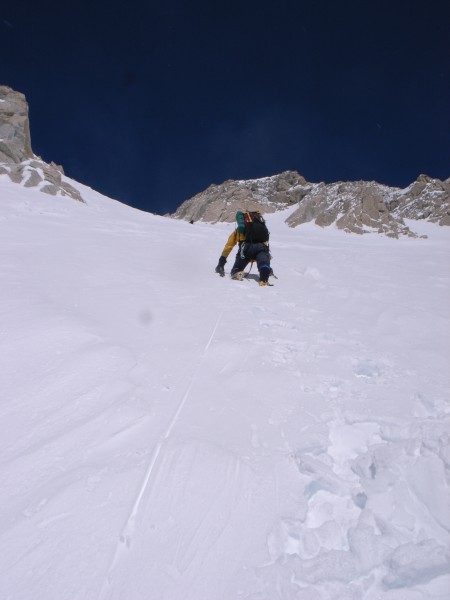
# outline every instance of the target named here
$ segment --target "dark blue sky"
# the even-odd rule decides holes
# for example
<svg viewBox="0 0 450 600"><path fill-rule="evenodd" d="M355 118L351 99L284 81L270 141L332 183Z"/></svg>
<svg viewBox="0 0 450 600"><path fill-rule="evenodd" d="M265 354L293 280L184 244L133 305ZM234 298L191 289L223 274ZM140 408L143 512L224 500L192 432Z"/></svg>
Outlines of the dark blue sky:
<svg viewBox="0 0 450 600"><path fill-rule="evenodd" d="M373 179L390 185L405 186L422 173L443 179L450 177L450 6L446 0L380 0L376 2L316 0L228 0L86 1L68 2L17 0L0 9L0 81L26 94L30 107L33 152L63 165L67 175L129 205L154 212L173 212L183 201L212 184L229 179L258 178L294 168L311 181Z"/></svg>

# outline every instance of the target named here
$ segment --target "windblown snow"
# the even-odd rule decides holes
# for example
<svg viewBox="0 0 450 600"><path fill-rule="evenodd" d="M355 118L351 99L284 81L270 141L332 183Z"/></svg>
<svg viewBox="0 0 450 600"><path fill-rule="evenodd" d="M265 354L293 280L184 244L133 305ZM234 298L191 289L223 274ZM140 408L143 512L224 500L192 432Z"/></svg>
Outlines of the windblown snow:
<svg viewBox="0 0 450 600"><path fill-rule="evenodd" d="M213 271L232 225L191 224L136 211L73 182L86 200L86 205L64 197L50 197L0 177L0 334L2 373L0 384L0 465L1 487L0 538L0 599L13 600L448 600L450 587L450 419L449 396L450 321L449 228L423 223L428 239L390 239L373 235L358 236L310 225L289 229L284 223L287 213L268 215L276 286L260 289L253 271L242 283L219 277Z"/></svg>

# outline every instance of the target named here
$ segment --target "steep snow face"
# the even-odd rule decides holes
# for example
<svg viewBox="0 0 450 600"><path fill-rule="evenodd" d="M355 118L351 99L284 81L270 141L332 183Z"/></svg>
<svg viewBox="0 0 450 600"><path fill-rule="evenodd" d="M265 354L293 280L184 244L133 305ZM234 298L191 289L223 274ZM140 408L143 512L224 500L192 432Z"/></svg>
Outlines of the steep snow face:
<svg viewBox="0 0 450 600"><path fill-rule="evenodd" d="M450 345L448 257L450 230L426 223L419 224L428 239L353 236L308 224L293 230L284 224L290 210L267 216L276 276L274 288L259 288L253 271L242 283L218 277L213 271L232 225L190 223L140 213L73 182L86 204L13 184L5 174L0 177L0 295L2 375L0 379L0 474L2 483L0 597L18 600L239 600L423 600L448 598L450 557L449 469L450 461L449 370Z"/></svg>

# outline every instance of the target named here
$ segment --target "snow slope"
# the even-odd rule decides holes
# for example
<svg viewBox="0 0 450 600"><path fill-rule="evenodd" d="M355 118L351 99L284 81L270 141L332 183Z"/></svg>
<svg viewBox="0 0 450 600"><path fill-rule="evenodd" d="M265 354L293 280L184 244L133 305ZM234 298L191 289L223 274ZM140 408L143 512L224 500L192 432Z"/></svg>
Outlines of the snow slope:
<svg viewBox="0 0 450 600"><path fill-rule="evenodd" d="M138 212L74 182L88 205L18 186L0 175L0 345L2 373L0 381L0 598L4 600L441 600L449 598L450 580L450 430L449 395L450 317L449 228L421 224L429 239L392 240L375 236L356 236L308 225L292 230L283 224L286 212L268 216L276 280L274 288L259 288L253 276L239 283L212 273L232 225L191 224Z"/></svg>

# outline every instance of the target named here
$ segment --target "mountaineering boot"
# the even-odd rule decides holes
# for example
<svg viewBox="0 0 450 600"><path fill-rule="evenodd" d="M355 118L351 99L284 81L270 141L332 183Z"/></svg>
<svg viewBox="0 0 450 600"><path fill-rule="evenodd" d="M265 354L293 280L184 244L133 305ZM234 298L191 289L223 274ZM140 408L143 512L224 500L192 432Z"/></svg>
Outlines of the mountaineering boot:
<svg viewBox="0 0 450 600"><path fill-rule="evenodd" d="M242 281L242 280L244 276L244 271L238 271L236 272L231 274L231 277L232 279Z"/></svg>
<svg viewBox="0 0 450 600"><path fill-rule="evenodd" d="M259 286L267 286L268 284L268 282L266 281L259 281Z"/></svg>

